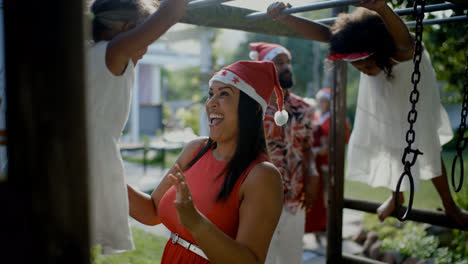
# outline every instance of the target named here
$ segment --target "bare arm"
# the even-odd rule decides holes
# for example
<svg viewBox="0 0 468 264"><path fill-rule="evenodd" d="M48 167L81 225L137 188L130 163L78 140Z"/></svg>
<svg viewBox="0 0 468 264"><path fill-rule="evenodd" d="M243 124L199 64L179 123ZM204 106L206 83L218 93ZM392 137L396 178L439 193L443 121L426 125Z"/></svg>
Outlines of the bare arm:
<svg viewBox="0 0 468 264"><path fill-rule="evenodd" d="M245 264L256 263L264 263L268 251L269 245L281 213L283 201L283 187L280 175L278 171L271 163L263 162L252 169L241 187L239 193L241 200L239 215L239 224L237 236L235 240L229 237L201 214L196 209L192 204L175 202L181 223L189 229L197 243L207 256L211 263L234 264L241 263ZM184 183L184 176L180 175L173 178L174 183L181 194L180 197L181 201L185 201L190 194L188 189Z"/></svg>
<svg viewBox="0 0 468 264"><path fill-rule="evenodd" d="M164 0L155 13L150 16L146 21L132 29L117 35L117 36L110 41L106 53L106 64L111 72L117 75L121 74L127 65L129 59L146 49L148 45L152 43L162 35L181 18L185 11L186 6L189 0Z"/></svg>
<svg viewBox="0 0 468 264"><path fill-rule="evenodd" d="M275 2L269 6L267 12L273 19L278 20L282 22L290 27L294 30L303 35L303 36L312 40L323 42L329 42L330 36L330 29L325 25L318 23L316 23L310 20L290 15L280 15L279 11L292 6L286 5L282 2Z"/></svg>
<svg viewBox="0 0 468 264"><path fill-rule="evenodd" d="M414 50L414 41L402 19L386 4L385 0L364 0L357 6L361 6L377 12L381 17L394 40L396 48L396 52L393 58L399 61L404 61L412 59Z"/></svg>
<svg viewBox="0 0 468 264"><path fill-rule="evenodd" d="M151 196L143 192L135 190L134 188L127 184L128 198L129 198L130 216L131 216L140 222L147 225L155 225L161 223L157 210L160 200L166 192L172 185L172 183L168 176L170 173L174 174L175 168L175 164L181 164L182 166L186 166L195 152L206 139L198 139L191 142L186 146L178 158L175 163L161 181L160 183L152 193Z"/></svg>

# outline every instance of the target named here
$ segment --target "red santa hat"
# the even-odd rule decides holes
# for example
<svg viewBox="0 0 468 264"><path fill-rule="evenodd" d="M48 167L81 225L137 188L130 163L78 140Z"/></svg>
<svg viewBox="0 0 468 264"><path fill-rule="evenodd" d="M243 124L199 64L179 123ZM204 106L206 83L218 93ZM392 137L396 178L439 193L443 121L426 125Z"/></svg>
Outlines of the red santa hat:
<svg viewBox="0 0 468 264"><path fill-rule="evenodd" d="M213 81L219 81L223 83L232 85L245 93L261 105L264 118L265 117L265 113L273 91L275 91L277 99L278 110L274 116L275 123L279 126L284 125L288 119L288 113L283 108L284 98L282 89L279 84L277 73L274 64L268 61L240 61L225 67L214 75L208 83L211 87Z"/></svg>
<svg viewBox="0 0 468 264"><path fill-rule="evenodd" d="M331 98L331 89L329 88L322 88L322 89L318 91L316 95L316 99L318 100L323 98L324 99L330 100Z"/></svg>
<svg viewBox="0 0 468 264"><path fill-rule="evenodd" d="M250 51L249 56L252 60L265 61L272 61L277 55L282 54L286 54L291 60L291 55L289 51L281 45L269 43L261 42L257 42L255 43L250 43L249 45L251 49L251 53Z"/></svg>

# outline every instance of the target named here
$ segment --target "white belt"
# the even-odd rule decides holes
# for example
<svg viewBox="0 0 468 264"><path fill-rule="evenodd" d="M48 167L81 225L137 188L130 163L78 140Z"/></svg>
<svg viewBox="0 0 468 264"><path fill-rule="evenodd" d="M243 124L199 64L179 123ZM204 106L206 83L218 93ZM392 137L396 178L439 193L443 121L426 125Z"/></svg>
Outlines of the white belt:
<svg viewBox="0 0 468 264"><path fill-rule="evenodd" d="M207 256L204 253L199 247L187 241L182 238L176 233L171 232L171 239L173 244L177 244L176 243L180 245L186 249L193 252L198 255L208 260Z"/></svg>

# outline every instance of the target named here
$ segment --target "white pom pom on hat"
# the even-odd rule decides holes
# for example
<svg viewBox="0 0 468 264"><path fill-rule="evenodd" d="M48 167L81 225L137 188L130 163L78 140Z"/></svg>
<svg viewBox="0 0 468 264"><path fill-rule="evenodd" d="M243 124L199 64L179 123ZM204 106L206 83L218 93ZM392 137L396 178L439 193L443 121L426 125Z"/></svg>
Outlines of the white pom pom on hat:
<svg viewBox="0 0 468 264"><path fill-rule="evenodd" d="M251 60L258 60L259 53L257 51L253 50L251 52L250 50L249 57Z"/></svg>
<svg viewBox="0 0 468 264"><path fill-rule="evenodd" d="M287 123L288 119L288 115L287 111L283 110L281 111L276 111L274 115L274 119L276 124L279 126L281 126Z"/></svg>

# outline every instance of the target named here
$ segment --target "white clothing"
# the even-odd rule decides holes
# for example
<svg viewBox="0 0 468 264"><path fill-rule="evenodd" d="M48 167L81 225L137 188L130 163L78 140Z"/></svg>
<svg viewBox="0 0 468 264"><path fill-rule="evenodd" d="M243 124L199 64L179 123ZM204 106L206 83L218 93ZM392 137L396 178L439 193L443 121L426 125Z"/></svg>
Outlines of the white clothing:
<svg viewBox="0 0 468 264"><path fill-rule="evenodd" d="M409 128L408 113L411 108L409 97L413 87L411 80L414 65L412 60L395 64L392 71L393 78L387 78L383 70L376 76L371 76L361 73L355 122L348 146L346 176L348 180L359 181L374 187L382 186L394 190L403 171L402 157L404 149L407 145L406 140L406 133ZM440 95L434 70L428 54L424 52L420 66L421 77L418 89L420 93L419 100L416 105L417 119L414 127L416 139L411 148L419 149L423 154L418 156L416 163L411 169L417 191L420 179L431 179L441 175L441 146L449 141L454 136L447 113L440 102ZM402 191L410 190L406 179L401 186ZM406 160L413 158L411 153Z"/></svg>
<svg viewBox="0 0 468 264"><path fill-rule="evenodd" d="M286 206L284 206L279 221L272 238L266 259L265 264L302 264L303 238L305 226L305 211L298 208L294 214L289 211Z"/></svg>
<svg viewBox="0 0 468 264"><path fill-rule="evenodd" d="M128 198L124 175L123 165L118 144L129 113L131 100L131 92L134 82L134 65L130 59L123 75L116 76L109 71L105 62L106 49L109 42L102 41L95 44L89 49L88 58L87 118L89 163L90 171L89 183L90 189L90 209L92 246L101 245L104 254L112 254L134 249L133 242L128 220L129 214Z"/></svg>

